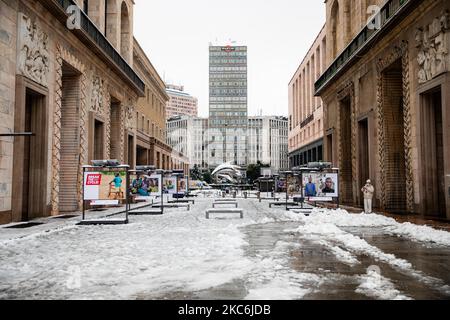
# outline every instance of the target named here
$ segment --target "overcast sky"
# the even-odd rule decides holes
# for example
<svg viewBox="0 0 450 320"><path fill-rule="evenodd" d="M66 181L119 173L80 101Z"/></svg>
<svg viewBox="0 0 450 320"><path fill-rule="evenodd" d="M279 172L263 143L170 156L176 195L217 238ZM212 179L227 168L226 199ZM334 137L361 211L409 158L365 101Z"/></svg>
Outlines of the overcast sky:
<svg viewBox="0 0 450 320"><path fill-rule="evenodd" d="M208 116L208 69L209 65L208 48L210 42L220 45L225 44L231 39L238 45L248 45L249 115L258 115L261 108L264 115L288 115L288 84L298 66L325 22L325 6L323 0L156 0L135 0L134 15L134 32L136 37L159 73L166 82L184 85L186 91L199 99L199 116Z"/></svg>

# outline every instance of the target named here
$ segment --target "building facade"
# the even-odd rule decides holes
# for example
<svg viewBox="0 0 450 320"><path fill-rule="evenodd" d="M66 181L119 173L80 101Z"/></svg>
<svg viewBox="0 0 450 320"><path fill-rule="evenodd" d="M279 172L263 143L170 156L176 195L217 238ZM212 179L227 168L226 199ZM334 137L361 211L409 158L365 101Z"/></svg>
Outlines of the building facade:
<svg viewBox="0 0 450 320"><path fill-rule="evenodd" d="M209 146L209 166L217 166L226 162L231 162L237 165L246 165L248 161L246 155L247 146L246 133L248 120L247 93L247 47L243 46L209 46L209 86L210 90L209 99L209 126L212 140Z"/></svg>
<svg viewBox="0 0 450 320"><path fill-rule="evenodd" d="M190 95L184 91L184 86L179 86L168 84L166 86L166 92L170 99L167 103L166 111L166 115L167 119L177 116L183 116L183 115L196 117L198 114L198 99Z"/></svg>
<svg viewBox="0 0 450 320"><path fill-rule="evenodd" d="M153 165L159 168L167 170L172 169L172 165L173 159L171 159L172 149L166 142L166 104L170 98L165 91L165 85L155 69L136 40L134 40L134 69L144 82L146 86L145 97L139 98L137 103L135 129L136 127L136 159L135 161L137 165Z"/></svg>
<svg viewBox="0 0 450 320"><path fill-rule="evenodd" d="M345 203L361 204L363 200L360 190L366 180L370 178L376 187L375 202L377 207L390 212L411 213L450 219L450 213L450 95L450 2L443 0L401 0L373 1L382 9L367 22L368 1L333 0L326 2L327 14L327 48L329 66L315 84L316 95L321 96L324 102L324 157L340 168L341 201Z"/></svg>
<svg viewBox="0 0 450 320"><path fill-rule="evenodd" d="M10 1L0 0L0 51L2 67L0 71L0 133L12 135L8 137L0 137L0 223L26 221L34 218L79 210L81 205L82 175L82 166L95 159L117 159L124 163L133 162L135 146L135 109L138 98L145 95L145 85L133 69L133 0L84 1L26 0Z"/></svg>
<svg viewBox="0 0 450 320"><path fill-rule="evenodd" d="M246 138L248 142L248 164L255 164L260 161L266 164L270 164L275 171L288 168L288 149L287 145L288 127L288 120L284 117L268 116L262 117L249 117L247 134ZM213 142L213 138L215 131L209 128L209 119L205 118L191 117L184 116L182 117L173 117L167 121L168 144L176 151L185 154L189 160L191 168L195 166L204 169L215 169L217 165L210 165L212 162L209 156L209 145Z"/></svg>
<svg viewBox="0 0 450 320"><path fill-rule="evenodd" d="M323 104L321 98L314 95L314 83L324 71L326 67L326 27L324 26L291 80L289 85L289 159L291 167L301 166L310 162L323 160Z"/></svg>
<svg viewBox="0 0 450 320"><path fill-rule="evenodd" d="M168 119L167 124L167 142L173 149L175 151L185 155L189 159L189 163L191 168L195 166L202 168L209 168L208 151L208 143L209 139L208 135L209 121L207 118L203 118L186 116L178 116Z"/></svg>
<svg viewBox="0 0 450 320"><path fill-rule="evenodd" d="M273 172L276 172L288 169L288 119L284 117L270 116L260 116L256 117L249 117L248 122L248 158L249 164L256 164L258 161L271 166Z"/></svg>

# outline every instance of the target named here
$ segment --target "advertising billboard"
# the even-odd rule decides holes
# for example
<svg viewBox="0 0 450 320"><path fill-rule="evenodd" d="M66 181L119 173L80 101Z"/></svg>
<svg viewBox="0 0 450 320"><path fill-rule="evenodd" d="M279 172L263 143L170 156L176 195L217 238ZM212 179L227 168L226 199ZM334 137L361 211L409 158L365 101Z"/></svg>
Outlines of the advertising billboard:
<svg viewBox="0 0 450 320"><path fill-rule="evenodd" d="M92 201L99 200L126 200L126 172L84 172L84 200L88 200Z"/></svg>
<svg viewBox="0 0 450 320"><path fill-rule="evenodd" d="M177 192L177 180L176 176L172 176L168 177L164 177L163 183L163 187L164 193L172 194L176 194Z"/></svg>
<svg viewBox="0 0 450 320"><path fill-rule="evenodd" d="M303 178L304 194L305 198L337 198L339 195L338 173L304 173Z"/></svg>
<svg viewBox="0 0 450 320"><path fill-rule="evenodd" d="M162 184L160 175L154 175L150 176L146 175L132 175L132 183L131 181L130 194L144 197L151 196L160 196L161 192Z"/></svg>
<svg viewBox="0 0 450 320"><path fill-rule="evenodd" d="M178 183L178 191L179 193L183 193L183 192L187 194L189 191L189 189L188 178L179 178Z"/></svg>

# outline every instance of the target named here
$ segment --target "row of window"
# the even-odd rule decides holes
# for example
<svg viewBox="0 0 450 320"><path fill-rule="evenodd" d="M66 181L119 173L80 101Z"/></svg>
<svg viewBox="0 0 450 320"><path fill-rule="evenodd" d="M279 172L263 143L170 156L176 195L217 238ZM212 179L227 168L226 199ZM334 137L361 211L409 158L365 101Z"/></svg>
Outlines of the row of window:
<svg viewBox="0 0 450 320"><path fill-rule="evenodd" d="M160 128L159 126L152 122L150 125L150 120L145 117L145 115L143 115L138 112L136 112L136 128L141 131L144 132L153 137L163 140L165 139L165 129Z"/></svg>
<svg viewBox="0 0 450 320"><path fill-rule="evenodd" d="M212 57L246 57L247 55L247 51L232 51L228 52L224 51L212 52L211 50L210 55Z"/></svg>
<svg viewBox="0 0 450 320"><path fill-rule="evenodd" d="M245 117L247 116L247 112L210 112L210 117L225 117L223 116L232 117Z"/></svg>
<svg viewBox="0 0 450 320"><path fill-rule="evenodd" d="M247 60L244 56L243 58L237 59L215 59L211 58L210 60L210 64L246 64L247 62Z"/></svg>
<svg viewBox="0 0 450 320"><path fill-rule="evenodd" d="M247 105L245 104L235 103L237 104L210 104L210 110L223 109L238 109L247 110Z"/></svg>
<svg viewBox="0 0 450 320"><path fill-rule="evenodd" d="M293 138L292 137L289 141L290 147L295 147L299 145L302 141L308 139L316 134L321 132L322 130L322 123L320 119L318 121L307 128L303 130Z"/></svg>
<svg viewBox="0 0 450 320"><path fill-rule="evenodd" d="M210 97L210 102L229 102L238 101L245 102L247 101L247 97Z"/></svg>
<svg viewBox="0 0 450 320"><path fill-rule="evenodd" d="M240 95L238 96L246 95L247 93L247 89L217 89L211 88L210 90L210 94L217 95Z"/></svg>
<svg viewBox="0 0 450 320"><path fill-rule="evenodd" d="M210 79L247 79L247 74L245 73L210 73Z"/></svg>
<svg viewBox="0 0 450 320"><path fill-rule="evenodd" d="M247 67L227 67L221 66L215 67L217 66L212 66L208 69L212 72L225 72L236 71L245 72L247 71Z"/></svg>
<svg viewBox="0 0 450 320"><path fill-rule="evenodd" d="M211 81L210 84L211 87L217 87L221 86L226 87L245 87L247 86L247 82L246 81L232 82L219 82Z"/></svg>
<svg viewBox="0 0 450 320"><path fill-rule="evenodd" d="M210 121L212 125L243 125L243 126L247 125L247 119L234 119L230 120L216 119L211 119Z"/></svg>

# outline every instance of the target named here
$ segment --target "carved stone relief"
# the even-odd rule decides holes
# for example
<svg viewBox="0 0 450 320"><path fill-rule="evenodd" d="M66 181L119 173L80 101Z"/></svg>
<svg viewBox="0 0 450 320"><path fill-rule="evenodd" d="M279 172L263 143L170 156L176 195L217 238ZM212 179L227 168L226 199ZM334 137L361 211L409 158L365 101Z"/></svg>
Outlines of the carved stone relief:
<svg viewBox="0 0 450 320"><path fill-rule="evenodd" d="M103 114L105 101L104 100L104 80L97 76L94 76L92 80L91 102L91 111L93 111L99 114Z"/></svg>
<svg viewBox="0 0 450 320"><path fill-rule="evenodd" d="M448 10L442 12L440 17L436 17L431 24L425 27L417 28L415 36L416 46L418 49L417 62L419 66L418 77L419 83L424 83L449 70L449 65L450 65L448 48L449 44L450 17Z"/></svg>
<svg viewBox="0 0 450 320"><path fill-rule="evenodd" d="M37 23L32 22L29 17L21 13L19 14L18 33L18 73L46 87L48 86L49 60L48 41L49 43L48 35L41 29Z"/></svg>

